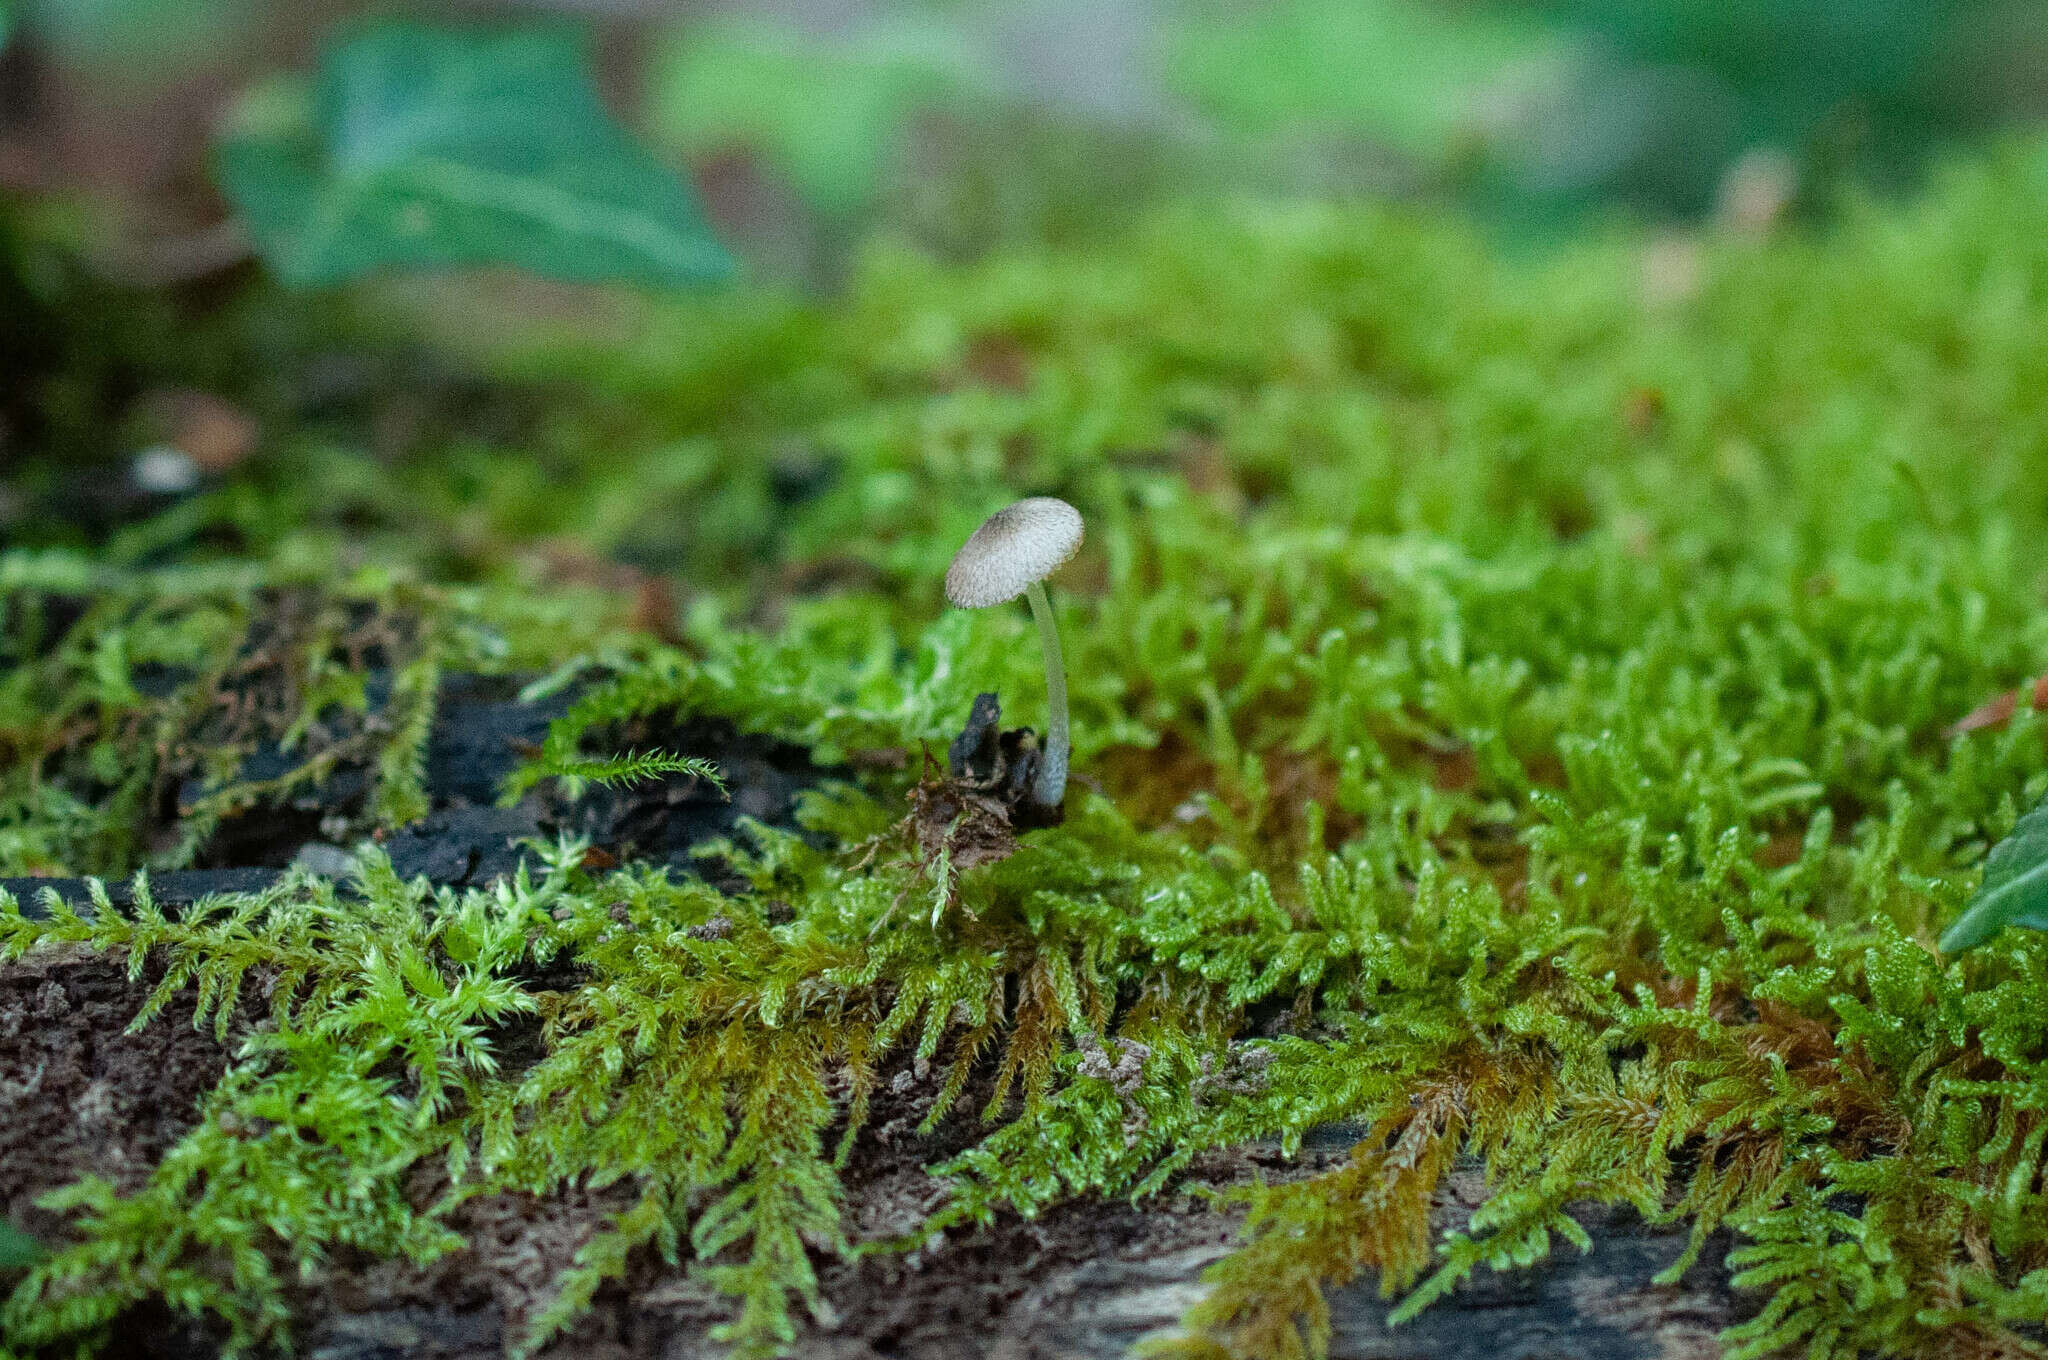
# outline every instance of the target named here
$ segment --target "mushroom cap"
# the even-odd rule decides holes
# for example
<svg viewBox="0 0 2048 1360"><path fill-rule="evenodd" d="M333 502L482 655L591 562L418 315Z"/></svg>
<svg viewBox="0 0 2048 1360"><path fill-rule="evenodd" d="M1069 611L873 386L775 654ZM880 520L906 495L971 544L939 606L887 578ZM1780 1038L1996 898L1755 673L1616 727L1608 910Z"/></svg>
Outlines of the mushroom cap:
<svg viewBox="0 0 2048 1360"><path fill-rule="evenodd" d="M945 594L955 606L980 609L1012 600L1070 559L1083 541L1083 521L1079 511L1063 500L1051 497L1033 497L1018 501L992 515L967 539L946 571Z"/></svg>

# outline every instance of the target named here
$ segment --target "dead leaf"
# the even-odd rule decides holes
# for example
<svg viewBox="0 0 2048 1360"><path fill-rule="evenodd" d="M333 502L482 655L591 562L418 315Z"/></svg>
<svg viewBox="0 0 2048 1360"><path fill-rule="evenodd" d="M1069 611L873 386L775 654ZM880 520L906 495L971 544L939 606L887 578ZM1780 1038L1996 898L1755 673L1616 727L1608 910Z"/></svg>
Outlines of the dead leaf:
<svg viewBox="0 0 2048 1360"><path fill-rule="evenodd" d="M921 864L948 863L956 873L1005 859L1018 848L1009 808L1002 800L936 770L936 765L928 760L925 775L911 792L909 822Z"/></svg>
<svg viewBox="0 0 2048 1360"><path fill-rule="evenodd" d="M1029 729L1001 729L998 697L988 692L977 696L962 732L950 743L947 766L941 767L925 748L920 776L908 795L909 811L892 829L866 843L863 865L889 844L900 847L917 876L934 884L935 913L955 903L958 874L1008 857L1018 849L1018 830L1060 824L1064 809L1042 807L1029 796L1038 758L1037 738Z"/></svg>
<svg viewBox="0 0 2048 1360"><path fill-rule="evenodd" d="M243 410L219 396L195 389L165 388L150 392L142 401L143 420L165 443L185 454L203 473L222 474L244 461L257 446L260 431L256 421Z"/></svg>
<svg viewBox="0 0 2048 1360"><path fill-rule="evenodd" d="M982 385L1010 392L1023 392L1029 388L1033 359L1031 350L1015 337L997 333L977 336L969 345L964 362L966 374Z"/></svg>
<svg viewBox="0 0 2048 1360"><path fill-rule="evenodd" d="M1944 730L1944 737L1950 738L1976 731L2001 726L2010 721L2016 713L2022 691L2028 692L2029 707L2038 710L2048 706L2048 674L2044 674L2030 685L2003 693L1984 703Z"/></svg>

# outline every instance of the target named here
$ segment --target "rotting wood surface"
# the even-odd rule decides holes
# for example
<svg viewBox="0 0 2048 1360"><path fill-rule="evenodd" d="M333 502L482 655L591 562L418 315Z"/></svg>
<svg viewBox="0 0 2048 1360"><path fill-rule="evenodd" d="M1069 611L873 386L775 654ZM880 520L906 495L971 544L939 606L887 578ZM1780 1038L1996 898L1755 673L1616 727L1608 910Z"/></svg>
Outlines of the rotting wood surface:
<svg viewBox="0 0 2048 1360"><path fill-rule="evenodd" d="M1203 1293L1202 1272L1234 1244L1236 1220L1181 1192L1142 1203L1080 1203L949 1238L914 1255L820 1263L821 1285L835 1316L802 1337L795 1354L825 1360L1106 1360L1171 1327ZM127 978L124 961L70 950L0 968L0 1212L38 1233L61 1234L62 1220L35 1207L36 1196L90 1172L132 1187L195 1116L195 1103L224 1070L233 1046L192 1028L189 996L137 1035L124 1032L152 982ZM1727 1287L1722 1235L1677 1286L1651 1283L1683 1250L1685 1228L1649 1228L1628 1211L1581 1205L1575 1212L1595 1242L1590 1254L1562 1246L1547 1263L1503 1276L1484 1270L1413 1322L1391 1330L1373 1277L1331 1291L1332 1356L1339 1360L1685 1360L1719 1355L1715 1334L1756 1307ZM715 725L694 726L676 746L715 759L733 782L730 804L674 784L593 796L569 810L534 796L513 809L494 806L491 791L552 714L518 706L499 685L458 680L445 695L429 761L435 811L388 845L402 873L474 886L516 865L518 836L577 829L686 869L690 844L728 829L738 812L784 822L796 791L816 777L798 752ZM505 1194L465 1204L455 1225L473 1245L426 1268L340 1256L298 1289L299 1353L317 1360L478 1360L499 1355L585 1237L625 1202L619 1189L534 1201ZM915 1133L930 1092L886 1079L846 1182L848 1230L863 1238L906 1232L937 1204L925 1167L966 1147L981 1133L968 1101L928 1136ZM729 1305L681 1272L648 1260L542 1354L618 1360L709 1360L723 1351L707 1337ZM1258 1145L1204 1158L1190 1178L1211 1186L1318 1171L1344 1156L1358 1129L1330 1128L1292 1160ZM261 864L225 865L154 877L156 901L172 910L208 893L266 887L305 847L266 845ZM163 1315L132 1318L123 1328L124 1356L192 1360L218 1353L204 1325ZM1433 1224L1441 1233L1462 1226L1483 1195L1476 1169L1460 1169L1438 1190ZM87 900L84 880L0 880L27 904L46 886L73 903ZM244 1005L239 1027L256 1023L261 1008Z"/></svg>

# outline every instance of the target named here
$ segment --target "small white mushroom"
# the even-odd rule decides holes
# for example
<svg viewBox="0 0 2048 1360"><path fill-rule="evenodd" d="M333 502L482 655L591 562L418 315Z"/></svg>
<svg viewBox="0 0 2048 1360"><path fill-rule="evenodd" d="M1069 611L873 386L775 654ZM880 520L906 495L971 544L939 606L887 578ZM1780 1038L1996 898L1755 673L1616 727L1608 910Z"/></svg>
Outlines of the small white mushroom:
<svg viewBox="0 0 2048 1360"><path fill-rule="evenodd" d="M1046 744L1032 789L1033 802L1056 808L1063 799L1070 756L1067 700L1062 651L1054 617L1042 581L1075 554L1083 539L1083 519L1071 504L1050 496L1020 500L989 517L966 541L946 571L945 594L954 605L965 608L988 608L1026 594L1039 629L1047 674L1049 712Z"/></svg>

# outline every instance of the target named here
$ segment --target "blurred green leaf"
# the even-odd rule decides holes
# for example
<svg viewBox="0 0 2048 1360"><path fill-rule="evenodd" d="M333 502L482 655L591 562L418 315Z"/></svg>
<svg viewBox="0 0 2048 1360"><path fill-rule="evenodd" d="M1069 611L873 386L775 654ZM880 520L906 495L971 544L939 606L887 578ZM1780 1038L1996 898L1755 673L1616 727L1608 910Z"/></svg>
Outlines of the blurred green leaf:
<svg viewBox="0 0 2048 1360"><path fill-rule="evenodd" d="M1597 34L1615 49L1653 66L1678 66L1708 71L1761 106L1760 116L1785 121L1776 134L1799 130L1848 100L1862 101L1875 110L1911 98L1941 73L1945 50L1985 6L1973 0L1868 0L1849 6L1834 0L1723 0L1709 7L1694 0L1543 0L1536 12Z"/></svg>
<svg viewBox="0 0 2048 1360"><path fill-rule="evenodd" d="M2048 931L2048 798L2019 820L2011 834L1992 849L1986 861L1982 883L1961 916L1944 931L1938 946L1943 953L1957 953L1979 945L2008 925Z"/></svg>
<svg viewBox="0 0 2048 1360"><path fill-rule="evenodd" d="M0 1270L26 1269L40 1261L45 1253L42 1245L33 1238L5 1221L0 1219Z"/></svg>
<svg viewBox="0 0 2048 1360"><path fill-rule="evenodd" d="M657 286L701 284L729 277L733 260L713 237L693 193L625 135L607 115L590 85L582 42L572 30L552 26L474 33L394 21L371 28L329 52L310 96L298 87L273 87L253 93L219 152L219 175L267 262L291 286L339 283L379 269L509 265L559 279L624 281Z"/></svg>

